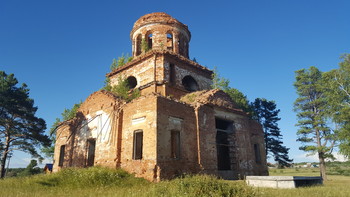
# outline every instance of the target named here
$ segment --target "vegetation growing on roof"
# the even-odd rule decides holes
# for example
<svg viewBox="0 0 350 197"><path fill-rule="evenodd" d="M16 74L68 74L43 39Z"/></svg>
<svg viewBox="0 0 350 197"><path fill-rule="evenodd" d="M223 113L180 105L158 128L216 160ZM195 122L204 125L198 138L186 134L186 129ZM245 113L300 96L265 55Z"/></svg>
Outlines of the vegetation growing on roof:
<svg viewBox="0 0 350 197"><path fill-rule="evenodd" d="M131 56L129 56L129 54L124 55L123 53L122 56L118 57L117 61L115 58L112 60L112 64L110 66L110 70L113 71L113 70L118 68L122 66L131 61L132 61L133 57Z"/></svg>
<svg viewBox="0 0 350 197"><path fill-rule="evenodd" d="M109 91L110 91L122 99L128 102L129 102L134 99L139 97L140 96L140 92L139 89L131 89L127 80L123 80L120 76L118 79L118 84L114 86L111 86Z"/></svg>
<svg viewBox="0 0 350 197"><path fill-rule="evenodd" d="M141 47L142 53L145 53L149 51L150 49L150 48L146 40L144 39L142 39L141 42Z"/></svg>
<svg viewBox="0 0 350 197"><path fill-rule="evenodd" d="M53 158L54 154L54 150L56 138L56 131L57 127L61 124L61 122L69 120L75 117L79 108L82 103L82 101L80 101L80 102L73 105L72 108L68 109L66 107L62 113L60 118L56 118L55 122L52 125L50 129L50 133L51 145L49 146L43 147L41 150L42 153L44 153L45 157L49 158Z"/></svg>

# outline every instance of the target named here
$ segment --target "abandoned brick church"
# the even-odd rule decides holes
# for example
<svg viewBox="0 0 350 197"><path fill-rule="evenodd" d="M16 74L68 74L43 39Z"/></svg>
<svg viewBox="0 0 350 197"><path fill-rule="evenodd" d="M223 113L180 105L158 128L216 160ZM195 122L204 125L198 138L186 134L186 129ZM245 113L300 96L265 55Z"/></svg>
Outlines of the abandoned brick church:
<svg viewBox="0 0 350 197"><path fill-rule="evenodd" d="M130 102L126 102L110 92L102 90L93 93L81 104L75 118L62 123L57 129L54 159L54 172L67 167L78 167L101 166L124 169L129 172L152 181L157 181L171 178L184 173L197 173L212 174L227 179L235 179L242 178L247 175L267 175L267 170L263 131L260 125L244 113L227 94L220 90L211 88L212 82L212 71L189 59L189 45L191 34L187 26L165 13L152 13L141 17L136 21L130 34L132 42L132 50L133 60L107 74L112 86L116 85L120 78L128 80L130 90L139 89L142 95ZM142 49L146 42L148 51Z"/></svg>

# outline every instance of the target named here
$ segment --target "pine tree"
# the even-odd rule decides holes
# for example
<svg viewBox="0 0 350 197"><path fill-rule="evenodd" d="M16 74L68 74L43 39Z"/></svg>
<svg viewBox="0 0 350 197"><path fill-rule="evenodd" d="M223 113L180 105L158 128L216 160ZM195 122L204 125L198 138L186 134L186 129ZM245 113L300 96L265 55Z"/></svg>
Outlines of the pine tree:
<svg viewBox="0 0 350 197"><path fill-rule="evenodd" d="M44 134L46 127L45 121L42 119L35 116L37 109L34 105L34 100L29 97L29 90L25 83L18 87L18 82L13 74L8 75L4 72L0 70L0 138L2 142L1 165L1 173L0 178L3 178L5 174L5 166L8 155L14 149L20 150L28 153L35 157L42 159L36 148L42 145L47 146L50 144L50 140L48 136Z"/></svg>
<svg viewBox="0 0 350 197"><path fill-rule="evenodd" d="M350 95L350 54L346 54L341 57L343 61L339 64L339 68L330 71L323 74L325 78L327 84L324 86L326 90L325 93L327 97L327 102L330 108L330 109L327 115L330 117L336 126L337 133L340 153L350 158Z"/></svg>
<svg viewBox="0 0 350 197"><path fill-rule="evenodd" d="M276 108L276 103L273 101L268 101L265 99L257 98L251 105L254 111L254 115L253 118L259 122L263 126L264 134L266 155L272 155L274 159L278 163L280 167L288 167L291 165L292 159L290 159L288 155L289 149L282 145L283 144L282 139L282 135L277 123L280 119L278 116L280 110Z"/></svg>
<svg viewBox="0 0 350 197"><path fill-rule="evenodd" d="M315 67L311 67L307 70L303 69L296 71L296 80L294 84L295 87L299 96L294 103L294 109L298 112L297 116L299 120L297 125L299 128L297 133L298 137L297 141L304 143L299 149L303 150L312 154L318 154L321 178L326 179L326 172L325 159L333 156L331 153L335 143L336 137L333 130L327 125L327 119L328 107L327 98L325 94L325 81L321 72Z"/></svg>

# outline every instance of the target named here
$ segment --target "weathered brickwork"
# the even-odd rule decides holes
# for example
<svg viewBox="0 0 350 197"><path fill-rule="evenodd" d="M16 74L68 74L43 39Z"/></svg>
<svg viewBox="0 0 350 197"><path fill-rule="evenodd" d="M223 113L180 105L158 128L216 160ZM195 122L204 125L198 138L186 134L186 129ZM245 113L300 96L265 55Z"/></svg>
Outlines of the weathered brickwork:
<svg viewBox="0 0 350 197"><path fill-rule="evenodd" d="M89 96L80 107L75 118L64 122L57 128L57 135L54 158L54 172L66 167L77 167L104 166L114 168L122 168L138 176L153 181L158 181L175 177L185 173L197 173L212 174L227 179L238 179L248 175L267 175L267 171L263 132L261 125L249 118L231 99L227 94L220 90L211 90L212 80L212 71L188 59L188 48L191 35L186 25L164 13L152 13L142 17L136 22L130 35L133 46L133 60L107 74L112 84L117 86L119 79L128 80L130 88L141 90L141 96L127 103L109 91L98 91ZM150 51L142 51L142 44L148 44Z"/></svg>

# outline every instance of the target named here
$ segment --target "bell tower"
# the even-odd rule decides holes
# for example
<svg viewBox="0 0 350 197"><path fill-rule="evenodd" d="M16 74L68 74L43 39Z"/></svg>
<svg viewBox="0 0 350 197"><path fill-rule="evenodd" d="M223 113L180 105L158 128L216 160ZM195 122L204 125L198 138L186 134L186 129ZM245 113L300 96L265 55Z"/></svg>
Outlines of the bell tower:
<svg viewBox="0 0 350 197"><path fill-rule="evenodd" d="M176 19L165 13L161 12L157 12L142 16L135 22L132 30L130 36L132 43L132 50L133 60L123 66L118 68L107 74L110 79L112 85L118 84L118 79L128 80L130 89L136 88L140 90L142 95L152 93L158 93L164 96L170 96L178 99L190 92L210 89L212 82L211 77L212 71L189 59L189 43L191 38L191 34L187 26L180 22Z"/></svg>
<svg viewBox="0 0 350 197"><path fill-rule="evenodd" d="M132 41L132 53L134 57L140 55L147 50L168 50L177 54L179 54L187 58L189 57L189 43L191 36L187 26L183 24L169 15L161 12L144 15L136 21L130 34L130 37Z"/></svg>

